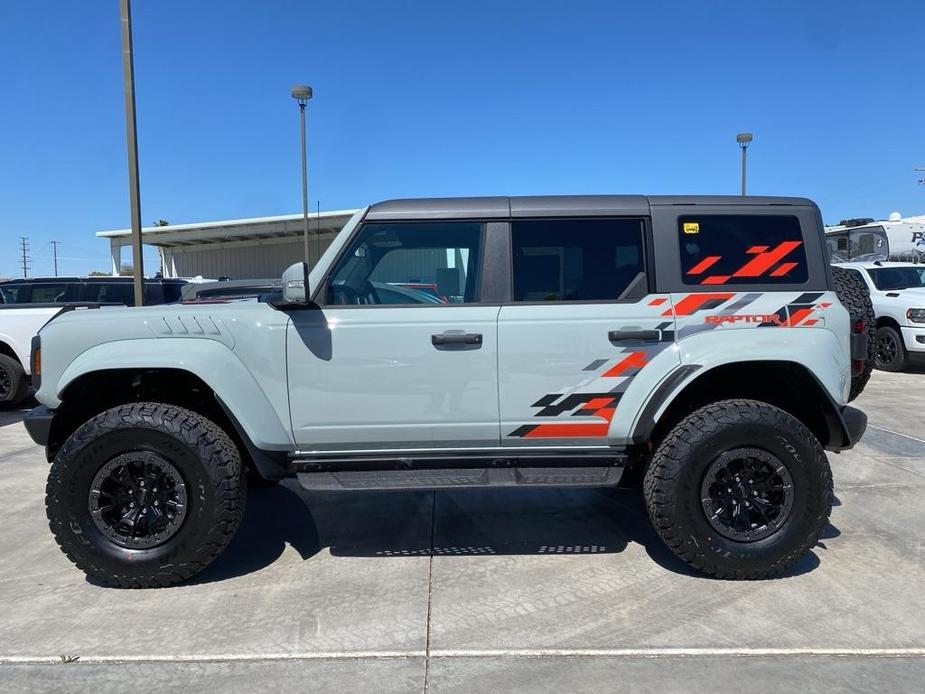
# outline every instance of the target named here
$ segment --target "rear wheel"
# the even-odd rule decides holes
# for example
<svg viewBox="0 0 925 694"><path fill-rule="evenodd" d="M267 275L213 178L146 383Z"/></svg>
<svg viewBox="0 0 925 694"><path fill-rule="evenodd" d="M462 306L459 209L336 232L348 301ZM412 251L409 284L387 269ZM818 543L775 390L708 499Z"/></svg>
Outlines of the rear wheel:
<svg viewBox="0 0 925 694"><path fill-rule="evenodd" d="M213 561L229 542L242 518L246 492L238 450L224 431L201 415L183 408L157 403L135 403L107 410L80 427L63 445L51 467L46 492L46 508L51 530L66 556L89 576L112 586L132 588L167 586L188 579Z"/></svg>
<svg viewBox="0 0 925 694"><path fill-rule="evenodd" d="M0 354L0 405L5 403L14 404L22 400L28 390L28 384L25 371L17 359L4 354Z"/></svg>
<svg viewBox="0 0 925 694"><path fill-rule="evenodd" d="M876 330L875 347L875 364L878 369L894 372L902 371L908 364L909 360L908 353L904 346L901 334L895 329L889 326L883 326Z"/></svg>
<svg viewBox="0 0 925 694"><path fill-rule="evenodd" d="M645 475L644 492L648 512L658 534L676 555L702 573L726 579L756 579L777 576L802 558L815 545L827 522L832 502L832 481L829 465L820 444L805 426L786 412L765 403L746 400L728 400L705 406L685 418L671 431L658 448Z"/></svg>
<svg viewBox="0 0 925 694"><path fill-rule="evenodd" d="M851 319L852 331L859 327L867 336L868 351L861 372L852 375L848 401L851 401L860 395L870 378L871 373L875 363L875 343L876 317L870 297L869 289L862 279L852 272L844 268L832 266L832 271L835 290L841 304L848 310Z"/></svg>

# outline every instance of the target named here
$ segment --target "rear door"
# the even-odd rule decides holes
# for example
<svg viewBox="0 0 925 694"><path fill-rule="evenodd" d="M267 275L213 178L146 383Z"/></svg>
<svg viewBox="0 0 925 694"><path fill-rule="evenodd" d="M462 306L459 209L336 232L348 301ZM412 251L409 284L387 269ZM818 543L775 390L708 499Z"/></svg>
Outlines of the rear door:
<svg viewBox="0 0 925 694"><path fill-rule="evenodd" d="M511 301L502 307L499 317L499 379L501 438L503 447L606 447L613 422L621 417L631 423L637 412L624 412L619 405L625 392L643 371L666 373L679 363L676 352L670 349L674 335L669 296L651 293L647 265L647 223L642 217L594 218L513 219L511 226L512 281Z"/></svg>

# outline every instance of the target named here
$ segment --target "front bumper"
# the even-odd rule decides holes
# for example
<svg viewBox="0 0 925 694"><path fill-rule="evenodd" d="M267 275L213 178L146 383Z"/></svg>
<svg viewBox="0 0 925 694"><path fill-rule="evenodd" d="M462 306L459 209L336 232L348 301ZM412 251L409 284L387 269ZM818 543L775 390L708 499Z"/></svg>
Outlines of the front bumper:
<svg viewBox="0 0 925 694"><path fill-rule="evenodd" d="M925 327L902 327L901 331L906 350L912 352L925 352Z"/></svg>
<svg viewBox="0 0 925 694"><path fill-rule="evenodd" d="M39 405L26 414L23 421L26 429L28 433L35 443L43 446L47 446L50 435L51 426L55 411L43 405Z"/></svg>

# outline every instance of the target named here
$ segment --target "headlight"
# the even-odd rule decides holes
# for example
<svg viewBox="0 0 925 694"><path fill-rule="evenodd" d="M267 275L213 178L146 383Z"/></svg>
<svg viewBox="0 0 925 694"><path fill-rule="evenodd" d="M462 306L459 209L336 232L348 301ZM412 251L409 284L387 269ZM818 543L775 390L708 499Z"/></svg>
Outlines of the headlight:
<svg viewBox="0 0 925 694"><path fill-rule="evenodd" d="M911 322L918 323L925 323L925 308L913 308L907 310L906 315L907 319Z"/></svg>

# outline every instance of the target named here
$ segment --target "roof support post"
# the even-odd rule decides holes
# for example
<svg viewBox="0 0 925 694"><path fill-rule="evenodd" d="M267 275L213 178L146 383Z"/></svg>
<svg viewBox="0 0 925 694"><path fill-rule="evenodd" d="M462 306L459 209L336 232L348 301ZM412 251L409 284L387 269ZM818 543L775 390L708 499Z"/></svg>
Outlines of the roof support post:
<svg viewBox="0 0 925 694"><path fill-rule="evenodd" d="M111 275L114 277L119 276L121 271L121 251L122 245L112 238L111 243Z"/></svg>

